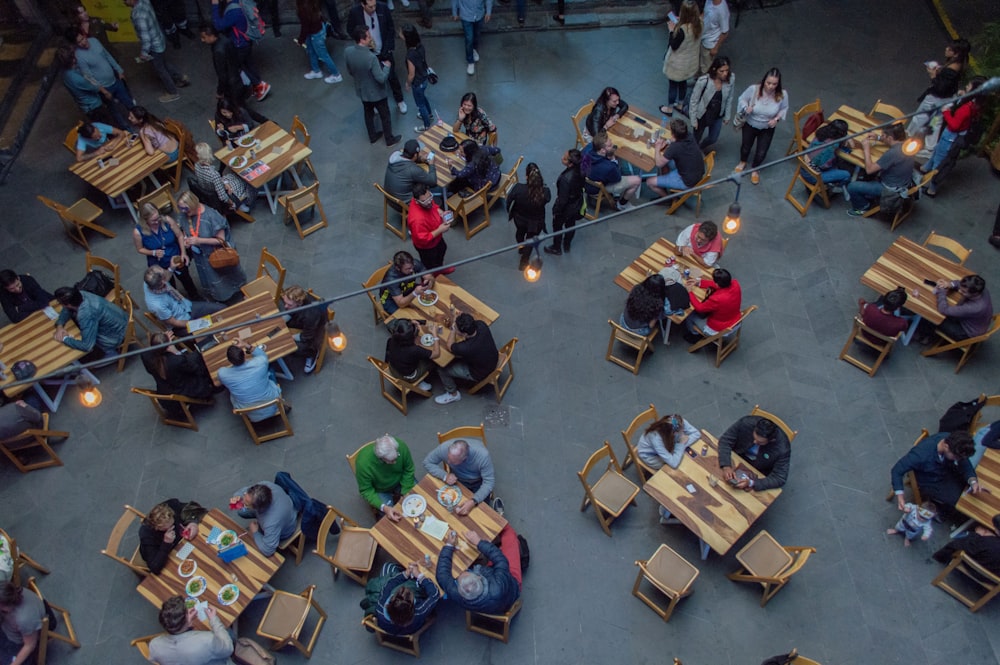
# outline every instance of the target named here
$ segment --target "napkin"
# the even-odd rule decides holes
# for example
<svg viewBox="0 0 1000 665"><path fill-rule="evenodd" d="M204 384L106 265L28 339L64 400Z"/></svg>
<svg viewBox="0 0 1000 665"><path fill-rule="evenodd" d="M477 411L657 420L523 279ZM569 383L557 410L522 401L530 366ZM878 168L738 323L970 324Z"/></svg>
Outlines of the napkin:
<svg viewBox="0 0 1000 665"><path fill-rule="evenodd" d="M187 541L182 547L177 550L177 555L181 560L185 560L195 549L193 544Z"/></svg>
<svg viewBox="0 0 1000 665"><path fill-rule="evenodd" d="M51 320L56 320L59 316L55 309L50 306L46 306L43 310L44 314Z"/></svg>
<svg viewBox="0 0 1000 665"><path fill-rule="evenodd" d="M207 537L207 543L213 545L217 545L218 540L222 533L221 529L215 526L213 526L210 532Z"/></svg>
<svg viewBox="0 0 1000 665"><path fill-rule="evenodd" d="M450 528L448 523L440 520L432 515L428 515L421 527L421 531L439 540L443 540Z"/></svg>

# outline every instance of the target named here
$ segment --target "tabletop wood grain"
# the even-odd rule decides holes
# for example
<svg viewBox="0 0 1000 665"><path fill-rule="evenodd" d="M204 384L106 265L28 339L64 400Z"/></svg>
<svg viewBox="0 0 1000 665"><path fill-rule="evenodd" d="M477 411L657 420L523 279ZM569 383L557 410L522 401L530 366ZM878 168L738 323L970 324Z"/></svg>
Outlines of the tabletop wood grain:
<svg viewBox="0 0 1000 665"><path fill-rule="evenodd" d="M989 529L993 529L992 517L1000 513L1000 450L988 448L975 470L981 487L984 491L977 494L963 493L956 505L957 510Z"/></svg>
<svg viewBox="0 0 1000 665"><path fill-rule="evenodd" d="M639 169L642 173L652 173L656 171L655 158L655 148L647 143L658 132L667 139L671 137L669 129L660 126L661 119L634 106L630 106L628 112L607 131L614 139L614 143L619 146L616 155L619 159L623 159Z"/></svg>
<svg viewBox="0 0 1000 665"><path fill-rule="evenodd" d="M54 339L55 321L49 319L43 311L36 311L19 323L7 325L0 330L0 359L7 368L7 375L0 383L5 395L10 398L17 396L33 385L29 383L11 387L6 387L16 380L9 370L14 363L21 360L28 360L34 363L37 369L35 376L43 376L63 368L87 354ZM71 318L65 326L70 336L79 338L80 331ZM63 308L54 301L52 306L58 313Z"/></svg>
<svg viewBox="0 0 1000 665"><path fill-rule="evenodd" d="M431 128L421 133L418 139L424 148L423 153L425 157L429 154L434 154L434 162L436 166L437 186L447 189L455 179L451 172L451 167L461 170L466 164L465 160L459 157L457 152L446 152L440 149L441 141L451 133L459 144L470 137L460 132L454 132L449 125L434 124Z"/></svg>
<svg viewBox="0 0 1000 665"><path fill-rule="evenodd" d="M263 161L270 169L247 182L257 189L277 178L284 172L304 160L312 154L312 150L297 140L289 133L272 121L268 121L251 130L250 134L261 142L251 148L229 148L228 144L215 152L215 156L232 171L238 174L256 161ZM239 168L233 168L229 166L230 159L237 156L244 156L248 160L246 166ZM256 153L256 159L252 159L249 154L252 149Z"/></svg>
<svg viewBox="0 0 1000 665"><path fill-rule="evenodd" d="M124 140L120 144L109 156L103 158L104 168L99 165L97 158L71 164L69 170L106 195L113 198L117 197L136 184L166 165L169 161L166 154L159 150L154 151L153 155L147 155L140 141L129 147ZM110 157L116 158L120 162L113 166L106 164Z"/></svg>
<svg viewBox="0 0 1000 665"><path fill-rule="evenodd" d="M297 346L283 318L276 318L260 322L257 318L269 316L279 313L273 298L269 293L261 293L226 308L212 315L213 325L196 333L199 338L215 335L218 344L202 352L204 361L215 384L220 385L218 378L218 369L231 365L226 356L227 350L234 340L241 339L252 345L264 344L268 359L272 362L296 351ZM243 322L247 325L227 332L215 334L216 330Z"/></svg>
<svg viewBox="0 0 1000 665"><path fill-rule="evenodd" d="M848 126L848 134L853 134L871 129L885 121L876 119L859 110L853 108L847 105L843 105L827 118L826 124L838 119L845 121ZM863 150L859 147L849 152L842 150L837 152L838 156L853 165L863 169L865 165ZM870 153L873 161L877 161L889 148L886 144L873 140L870 145ZM860 141L863 137L858 136L856 140Z"/></svg>

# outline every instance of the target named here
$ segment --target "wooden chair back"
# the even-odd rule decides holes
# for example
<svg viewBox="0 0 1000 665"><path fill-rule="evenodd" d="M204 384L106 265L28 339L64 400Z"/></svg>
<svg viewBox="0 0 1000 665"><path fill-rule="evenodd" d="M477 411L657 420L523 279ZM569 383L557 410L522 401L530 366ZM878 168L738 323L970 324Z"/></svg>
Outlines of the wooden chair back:
<svg viewBox="0 0 1000 665"><path fill-rule="evenodd" d="M982 335L962 340L953 340L937 328L934 333L940 338L934 346L921 352L922 356L931 356L954 350L960 351L961 355L955 371L956 374L960 372L980 344L987 341L1000 330L1000 313L994 315L990 327L987 332Z"/></svg>
<svg viewBox="0 0 1000 665"><path fill-rule="evenodd" d="M500 180L496 189L488 193L487 207L492 208L498 200L507 198L511 189L519 182L518 175L519 168L523 161L523 155L521 155L510 170L502 175Z"/></svg>
<svg viewBox="0 0 1000 665"><path fill-rule="evenodd" d="M164 184L153 191L137 199L135 205L137 213L141 215L142 206L146 203L152 203L160 212L176 216L178 213L177 202L172 190L168 184Z"/></svg>
<svg viewBox="0 0 1000 665"><path fill-rule="evenodd" d="M362 626L370 632L374 633L377 643L381 646L419 658L420 654L419 640L422 635L436 620L436 616L432 613L427 618L421 628L409 635L395 635L384 631L379 627L374 615L366 615L362 620Z"/></svg>
<svg viewBox="0 0 1000 665"><path fill-rule="evenodd" d="M770 412L764 410L759 407L759 405L755 405L749 415L762 417L772 422L784 432L790 443L794 441L798 433L798 430L793 430L781 418Z"/></svg>
<svg viewBox="0 0 1000 665"><path fill-rule="evenodd" d="M190 409L191 405L213 405L215 400L193 398L178 394L159 394L151 390L132 387L131 392L150 399L160 419L164 424L198 431L198 426ZM178 414L167 410L164 404L175 404L180 408L183 419L175 418Z"/></svg>
<svg viewBox="0 0 1000 665"><path fill-rule="evenodd" d="M589 142L584 134L584 130L581 126L592 111L594 104L594 99L585 104L574 114L571 117L576 137L576 142L575 147L581 149L586 146Z"/></svg>
<svg viewBox="0 0 1000 665"><path fill-rule="evenodd" d="M689 188L685 190L668 190L671 192L684 192L682 195L672 201L665 214L672 215L692 196L696 196L696 217L700 215L700 209L702 201L703 186L707 184L711 179L715 163L715 151L711 151L704 157L705 168L705 172L703 176L693 188Z"/></svg>
<svg viewBox="0 0 1000 665"><path fill-rule="evenodd" d="M103 214L103 210L85 198L79 200L70 207L65 206L53 200L41 195L37 195L37 199L52 210L56 212L68 236L75 242L90 251L89 242L85 234L85 230L92 230L110 238L117 237L115 233L94 221Z"/></svg>
<svg viewBox="0 0 1000 665"><path fill-rule="evenodd" d="M625 328L617 322L609 319L608 322L611 327L611 333L606 353L606 360L610 361L631 371L635 376L638 372L643 358L660 332L660 326L654 326L648 335L642 335L631 331ZM636 357L634 362L626 358L614 354L616 341L636 351Z"/></svg>
<svg viewBox="0 0 1000 665"><path fill-rule="evenodd" d="M276 306L280 307L283 286L287 272L277 257L268 251L267 247L263 247L258 263L256 278L241 287L241 291L247 298L252 297L261 293L265 293L272 297L275 302Z"/></svg>
<svg viewBox="0 0 1000 665"><path fill-rule="evenodd" d="M49 430L49 423L50 413L42 413L42 426L38 428L29 428L18 434L0 441L0 450L15 466L20 472L24 473L43 468L63 465L62 461L51 447L49 439L67 439L71 433L64 431ZM28 457L21 457L27 453Z"/></svg>
<svg viewBox="0 0 1000 665"><path fill-rule="evenodd" d="M32 558L18 546L14 538L0 527L0 534L6 541L13 564L10 580L15 586L21 586L21 571L25 566L29 566L42 574L48 575L51 571L37 562Z"/></svg>
<svg viewBox="0 0 1000 665"><path fill-rule="evenodd" d="M764 607L771 598L787 584L791 577L801 570L812 553L816 552L816 548L782 546L767 532L762 530L736 554L736 558L741 565L741 569L728 575L729 579L739 582L759 583L763 588L763 594L760 605Z"/></svg>
<svg viewBox="0 0 1000 665"><path fill-rule="evenodd" d="M893 119L897 119L903 117L905 114L901 109L893 105L883 103L881 99L878 99L875 103L868 115L873 118L879 115L883 115Z"/></svg>
<svg viewBox="0 0 1000 665"><path fill-rule="evenodd" d="M468 390L468 394L475 394L487 385L491 385L494 389L497 402L499 404L507 391L514 378L514 370L512 362L512 355L519 340L515 336L499 349L497 367L486 377ZM506 370L506 376L503 375Z"/></svg>
<svg viewBox="0 0 1000 665"><path fill-rule="evenodd" d="M168 131L176 137L178 144L178 157L175 161L165 165L162 168L171 184L174 191L178 191L182 182L184 168L186 159L186 152L188 148L188 137L192 135L189 130L178 120L170 118L165 118L163 122Z"/></svg>
<svg viewBox="0 0 1000 665"><path fill-rule="evenodd" d="M524 597L519 597L509 609L504 614L490 614L466 611L466 627L468 631L478 633L505 643L509 643L510 627L514 617L518 614L522 607Z"/></svg>
<svg viewBox="0 0 1000 665"><path fill-rule="evenodd" d="M328 504L326 514L317 533L316 548L313 553L329 563L335 582L340 571L363 586L367 584L378 546L369 529L363 528L345 514ZM328 539L336 526L337 541L333 552L329 552Z"/></svg>
<svg viewBox="0 0 1000 665"><path fill-rule="evenodd" d="M480 439L484 447L487 447L484 424L481 423L477 426L462 426L454 428L443 433L437 433L437 437L439 444L453 439L466 438L476 438Z"/></svg>
<svg viewBox="0 0 1000 665"><path fill-rule="evenodd" d="M488 181L483 187L466 197L461 196L461 193L457 192L448 197L446 204L455 215L461 217L467 240L490 225L489 207L487 203L490 186ZM482 208L484 218L477 225L470 227L469 216Z"/></svg>
<svg viewBox="0 0 1000 665"><path fill-rule="evenodd" d="M79 131L83 124L83 121L78 121L76 125L69 130L64 140L64 147L68 150L75 156L77 151L76 146L79 135Z"/></svg>
<svg viewBox="0 0 1000 665"><path fill-rule="evenodd" d="M120 553L122 542L127 534L134 531L137 535L138 528L134 528L133 523L140 522L145 518L145 514L126 503L122 516L118 520L112 530L105 548L101 550L102 554L124 565L137 574L144 577L150 573L147 565L142 559L137 545L128 560Z"/></svg>
<svg viewBox="0 0 1000 665"><path fill-rule="evenodd" d="M596 220L600 215L602 204L606 203L611 206L613 212L615 209L615 199L608 191L603 183L589 178L585 178L586 185L598 189L596 194L585 193L585 200L587 207L584 217L589 220ZM593 205L590 204L593 199Z"/></svg>
<svg viewBox="0 0 1000 665"><path fill-rule="evenodd" d="M374 440L362 445L352 453L345 456L351 470L352 474L356 474L356 460L358 456L362 451L370 446L374 446L375 442Z"/></svg>
<svg viewBox="0 0 1000 665"><path fill-rule="evenodd" d="M93 254L88 251L85 258L85 273L89 273L91 270L100 269L106 271L113 280L114 286L112 290L104 297L110 301L120 304L122 300L121 291L120 269L119 265L105 258Z"/></svg>
<svg viewBox="0 0 1000 665"><path fill-rule="evenodd" d="M625 477L609 442L605 441L603 446L590 456L578 476L584 488L584 497L580 510L584 511L590 505L594 505L594 513L606 535L611 536L610 524L624 512L627 507L634 504L634 500L640 488ZM607 459L606 467L600 478L592 484L589 479L594 469L604 462Z"/></svg>
<svg viewBox="0 0 1000 665"><path fill-rule="evenodd" d="M921 246L926 247L939 248L945 250L954 256L957 262L962 266L973 251L965 247L953 239L931 230Z"/></svg>
<svg viewBox="0 0 1000 665"><path fill-rule="evenodd" d="M307 128L298 115L294 115L290 132L296 140L303 144L304 146L309 147L311 140L311 136Z"/></svg>
<svg viewBox="0 0 1000 665"><path fill-rule="evenodd" d="M498 146L498 130L493 131L488 133L486 145L494 147Z"/></svg>
<svg viewBox="0 0 1000 665"><path fill-rule="evenodd" d="M384 324L389 317L382 305L380 301L380 289L374 288L381 284L391 266L391 262L373 272L371 276L362 284L362 288L369 289L366 293L372 303L374 322L375 325Z"/></svg>
<svg viewBox="0 0 1000 665"><path fill-rule="evenodd" d="M297 520L297 526L294 532L289 536L280 542L277 549L281 551L285 551L295 555L296 566L300 565L305 549L306 538L304 533L301 528L301 513Z"/></svg>
<svg viewBox="0 0 1000 665"><path fill-rule="evenodd" d="M923 175L919 182L913 185L908 189L906 198L903 198L900 206L893 216L890 227L891 231L912 215L915 205L916 198L920 190L928 186L930 182L937 173L936 169ZM882 213L881 206L877 204L866 211L862 216L868 218Z"/></svg>
<svg viewBox="0 0 1000 665"><path fill-rule="evenodd" d="M383 226L402 240L406 239L407 231L408 203L404 202L400 199L390 194L377 182L373 182L373 186L383 195ZM391 207L400 213L400 226L398 227L390 223L389 218L389 210Z"/></svg>
<svg viewBox="0 0 1000 665"><path fill-rule="evenodd" d="M995 415L988 418L984 417L984 411L988 408L996 408L1000 407L1000 395L994 395L988 396L984 393L979 396L979 401L985 402L980 409L974 416L969 426L969 432L974 434L982 427L998 419Z"/></svg>
<svg viewBox="0 0 1000 665"><path fill-rule="evenodd" d="M294 431L288 417L285 401L279 397L260 404L249 407L233 409L233 413L241 417L247 429L256 445L287 436L294 436ZM249 416L253 412L269 408L277 406L278 412L274 416L258 422L252 421ZM262 433L257 429L259 423L280 422L278 427L269 432Z"/></svg>
<svg viewBox="0 0 1000 665"><path fill-rule="evenodd" d="M379 375L380 389L382 396L399 410L405 416L408 411L407 401L409 393L413 392L426 397L431 397L431 393L420 388L419 384L425 380L430 372L426 372L411 381L394 376L386 362L368 355L367 359L377 370ZM387 383L399 393L398 398L392 391L387 388Z"/></svg>
<svg viewBox="0 0 1000 665"><path fill-rule="evenodd" d="M128 316L124 338L120 348L120 354L126 354L133 344L142 346L136 333L135 309L136 309L135 303L128 291L122 291L119 304ZM117 370L119 373L123 371L127 359L126 355L122 355L117 362Z"/></svg>
<svg viewBox="0 0 1000 665"><path fill-rule="evenodd" d="M634 561L639 570L631 592L657 613L665 623L669 620L679 600L691 594L693 585L700 571L667 545L661 544L650 559ZM644 579L670 600L666 607L659 604L654 596L645 594L640 588Z"/></svg>
<svg viewBox="0 0 1000 665"><path fill-rule="evenodd" d="M805 135L803 125L806 119L816 113L822 114L822 106L818 97L815 101L804 105L797 111L793 113L793 130L794 134L788 149L786 152L786 156L804 149L807 147L815 130L809 136Z"/></svg>
<svg viewBox="0 0 1000 665"><path fill-rule="evenodd" d="M301 240L308 235L328 226L328 221L318 194L319 182L317 181L310 185L298 189L292 193L279 197L279 203L285 211L284 222L286 226L291 220L294 224ZM303 215L310 210L317 219L309 226L303 228Z"/></svg>
<svg viewBox="0 0 1000 665"><path fill-rule="evenodd" d="M146 660L148 661L150 657L149 645L152 640L158 637L169 635L165 632L148 635L142 637L136 638L130 641L130 645L135 647Z"/></svg>
<svg viewBox="0 0 1000 665"><path fill-rule="evenodd" d="M904 490L909 486L912 496L912 503L919 505L924 502L915 476L912 471L908 471L904 476L903 480ZM924 427L912 445L916 446L930 435L928 430ZM885 501L893 501L895 497L894 489L890 489Z"/></svg>
<svg viewBox="0 0 1000 665"><path fill-rule="evenodd" d="M644 485L656 470L649 466L638 457L636 441L644 430L652 423L659 419L655 406L651 403L648 408L644 410L634 417L626 430L620 431L625 442L627 451L622 463L622 470L626 469L634 462L636 466L640 482Z"/></svg>
<svg viewBox="0 0 1000 665"><path fill-rule="evenodd" d="M930 584L943 590L969 608L971 612L976 612L997 595L1000 591L1000 577L982 565L963 550L957 550L948 565L934 579ZM960 589L950 584L947 579L952 573L957 573L967 578ZM967 595L967 590L974 585L978 585L985 592L977 598Z"/></svg>
<svg viewBox="0 0 1000 665"><path fill-rule="evenodd" d="M852 329L848 339L838 357L866 372L872 378L882 363L888 356L894 345L899 340L903 333L899 333L892 337L887 336L880 333L863 323L860 317L854 316ZM873 362L868 361L864 358L850 355L851 350L856 343L877 351L877 356Z"/></svg>
<svg viewBox="0 0 1000 665"><path fill-rule="evenodd" d="M309 585L301 594L293 594L280 590L274 592L256 631L258 635L272 640L271 650L276 651L288 645L293 646L307 658L310 658L321 630L327 619L327 614L314 599L315 585ZM310 612L310 608L315 609L318 615L313 631L306 642L302 642L301 635Z"/></svg>
<svg viewBox="0 0 1000 665"><path fill-rule="evenodd" d="M715 367L719 367L724 359L739 347L743 323L748 316L757 309L757 305L753 305L743 310L739 320L732 326L705 338L688 347L688 352L692 353L708 345L712 344L716 346Z"/></svg>
<svg viewBox="0 0 1000 665"><path fill-rule="evenodd" d="M48 615L42 620L36 656L37 665L45 665L47 656L48 645L51 640L61 641L75 648L79 648L81 644L78 639L73 625L69 611L45 599L37 585L34 577L30 577L25 586L31 591L56 614L57 621L61 621L62 632L57 628L50 627Z"/></svg>
<svg viewBox="0 0 1000 665"><path fill-rule="evenodd" d="M791 182L785 194L785 199L790 202L803 218L806 213L817 196L825 208L829 209L831 205L827 188L822 179L821 173L808 164L804 156L800 155L797 159L797 166ZM804 203L800 203L792 193L795 187L800 181L809 194Z"/></svg>

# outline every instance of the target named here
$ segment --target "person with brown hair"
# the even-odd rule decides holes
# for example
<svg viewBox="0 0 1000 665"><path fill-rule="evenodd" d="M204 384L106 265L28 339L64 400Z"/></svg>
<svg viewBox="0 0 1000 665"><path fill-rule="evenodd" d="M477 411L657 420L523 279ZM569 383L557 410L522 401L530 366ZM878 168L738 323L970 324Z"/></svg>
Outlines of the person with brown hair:
<svg viewBox="0 0 1000 665"><path fill-rule="evenodd" d="M144 368L153 377L156 384L156 391L161 394L177 394L198 399L207 399L222 389L215 387L200 353L186 349L182 350L173 344L174 335L172 331L154 333L150 338L151 346L156 347L142 353L141 357ZM179 411L175 403L171 403L166 406L168 412L173 405Z"/></svg>
<svg viewBox="0 0 1000 665"><path fill-rule="evenodd" d="M518 244L546 232L546 206L551 199L550 189L546 186L537 163L530 162L525 169L526 183L516 183L506 197L506 206L508 217L513 220L516 229L515 238ZM528 264L532 250L532 244L524 244L519 249L520 256L518 269L523 270Z"/></svg>
<svg viewBox="0 0 1000 665"><path fill-rule="evenodd" d="M636 445L636 453L645 464L655 469L659 469L665 464L676 469L681 462L684 451L700 439L700 431L679 415L674 414L663 417L652 423L640 437Z"/></svg>
<svg viewBox="0 0 1000 665"><path fill-rule="evenodd" d="M410 562L405 569L394 563L386 563L382 570L382 578L388 577L382 589L376 608L375 615L379 628L388 633L395 635L411 635L422 627L440 599L440 591L431 579L425 575L416 562Z"/></svg>
<svg viewBox="0 0 1000 665"><path fill-rule="evenodd" d="M304 372L309 375L314 371L321 345L324 341L324 329L327 323L326 308L322 306L304 307L317 301L301 286L295 285L285 289L282 293L282 303L286 311L295 310L292 314L286 314L285 318L289 328L297 330L293 335L297 348L296 355L305 356Z"/></svg>
<svg viewBox="0 0 1000 665"><path fill-rule="evenodd" d="M29 662L34 662L33 655L38 648L42 620L47 615L43 602L34 592L25 592L24 588L8 580L0 589L0 617L2 617L2 632L0 632L0 659L6 665L23 665Z"/></svg>
<svg viewBox="0 0 1000 665"><path fill-rule="evenodd" d="M216 609L210 605L205 611L211 630L194 630L192 626L197 614L196 607L187 608L183 597L178 595L167 599L163 604L159 613L159 622L168 634L155 637L149 644L150 661L162 665L226 665L230 660L234 647L232 638L219 618Z"/></svg>
<svg viewBox="0 0 1000 665"><path fill-rule="evenodd" d="M139 552L152 574L159 574L168 562L171 551L185 539L190 540L197 536L198 528L197 523L182 524L181 517L183 505L177 498L171 498L154 506L142 521L139 528Z"/></svg>

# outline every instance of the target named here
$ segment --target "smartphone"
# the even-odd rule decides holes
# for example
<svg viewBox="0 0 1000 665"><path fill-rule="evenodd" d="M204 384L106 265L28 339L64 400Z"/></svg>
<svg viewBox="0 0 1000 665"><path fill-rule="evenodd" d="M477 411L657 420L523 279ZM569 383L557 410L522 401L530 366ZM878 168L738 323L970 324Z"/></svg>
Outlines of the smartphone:
<svg viewBox="0 0 1000 665"><path fill-rule="evenodd" d="M698 456L696 452L689 447L685 449L685 452L691 457L697 459Z"/></svg>
<svg viewBox="0 0 1000 665"><path fill-rule="evenodd" d="M280 327L276 327L272 329L266 334L267 339L268 338L272 338L280 332Z"/></svg>
<svg viewBox="0 0 1000 665"><path fill-rule="evenodd" d="M932 287L936 287L937 285L938 284L934 281L929 279L924 279L922 280L924 284Z"/></svg>
<svg viewBox="0 0 1000 665"><path fill-rule="evenodd" d="M647 121L642 118L638 116L635 116L635 121L639 124L644 125L648 125Z"/></svg>

